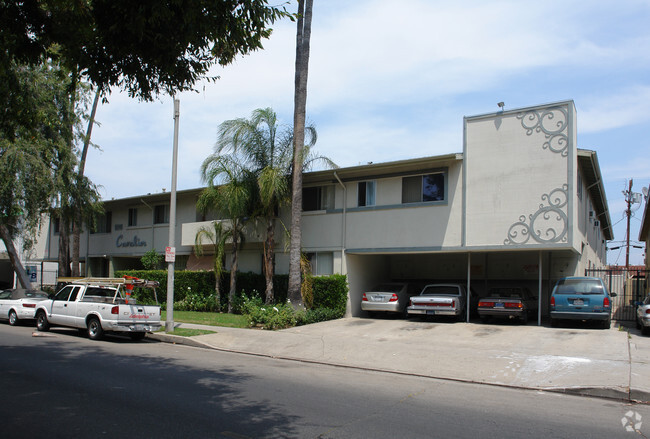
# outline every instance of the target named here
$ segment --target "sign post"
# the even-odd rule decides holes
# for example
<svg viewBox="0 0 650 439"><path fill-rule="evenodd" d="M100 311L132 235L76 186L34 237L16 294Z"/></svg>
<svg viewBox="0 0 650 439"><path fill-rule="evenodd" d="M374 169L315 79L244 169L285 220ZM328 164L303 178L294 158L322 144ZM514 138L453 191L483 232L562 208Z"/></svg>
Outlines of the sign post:
<svg viewBox="0 0 650 439"><path fill-rule="evenodd" d="M167 332L173 332L174 328L173 314L174 294L174 274L175 252L176 204L177 167L178 151L179 114L180 102L178 99L174 99L174 132L173 149L172 172L172 184L170 198L169 242L169 246L166 249L166 261L168 264L167 289L167 301L166 322L165 327Z"/></svg>

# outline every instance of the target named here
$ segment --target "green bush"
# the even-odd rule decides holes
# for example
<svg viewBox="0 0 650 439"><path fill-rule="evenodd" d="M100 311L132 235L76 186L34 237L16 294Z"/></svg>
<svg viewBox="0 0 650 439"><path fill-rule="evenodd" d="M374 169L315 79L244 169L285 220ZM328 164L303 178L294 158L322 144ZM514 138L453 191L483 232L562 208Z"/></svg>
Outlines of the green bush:
<svg viewBox="0 0 650 439"><path fill-rule="evenodd" d="M285 304L269 305L255 306L251 305L245 307L248 320L251 327L260 326L264 329L276 330L296 326L297 322L296 312L294 310L290 305Z"/></svg>
<svg viewBox="0 0 650 439"><path fill-rule="evenodd" d="M260 307L264 305L264 301L259 293L255 289L250 293L243 291L241 291L234 296L231 308L232 308L232 313L237 314L244 314L248 313L249 308L252 307L259 306Z"/></svg>
<svg viewBox="0 0 650 439"><path fill-rule="evenodd" d="M267 310L269 315L255 322L267 327L285 327L286 322L296 320L296 324L305 324L342 317L345 313L348 292L347 279L344 275L310 277L313 290L313 307L307 312L290 317L284 314L273 314ZM181 310L217 312L227 308L229 291L229 273L224 273L221 280L220 288L221 296L216 298L214 288L215 280L213 271L174 271L174 289L175 309ZM264 307L263 293L265 289L265 280L262 274L248 272L237 274L237 292L232 303L233 313L264 315L251 307L257 306L272 310L274 306ZM166 309L167 283L167 270L129 270L116 272L114 276L121 277L127 275L149 280L158 281L160 285L156 292L157 299L162 308ZM275 308L285 310L287 301L288 275L275 275L274 282ZM133 295L139 303L147 304L157 302L151 289L136 288Z"/></svg>
<svg viewBox="0 0 650 439"><path fill-rule="evenodd" d="M326 308L336 310L344 314L346 309L348 290L347 279L345 275L336 275L313 277L313 309Z"/></svg>
<svg viewBox="0 0 650 439"><path fill-rule="evenodd" d="M214 312L218 312L221 310L219 300L216 295L217 294L204 295L197 293L188 292L183 300L174 303L174 309L181 311L191 311Z"/></svg>
<svg viewBox="0 0 650 439"><path fill-rule="evenodd" d="M338 310L326 308L317 308L296 313L297 322L296 326L311 324L320 322L325 321L338 319L343 317L345 313Z"/></svg>

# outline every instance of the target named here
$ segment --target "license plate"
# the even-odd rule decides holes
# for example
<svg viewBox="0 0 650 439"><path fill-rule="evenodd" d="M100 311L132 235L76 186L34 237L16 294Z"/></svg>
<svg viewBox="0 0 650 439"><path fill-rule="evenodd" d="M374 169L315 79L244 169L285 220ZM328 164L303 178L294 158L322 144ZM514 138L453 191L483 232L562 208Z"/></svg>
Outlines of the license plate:
<svg viewBox="0 0 650 439"><path fill-rule="evenodd" d="M584 301L581 299L576 299L573 301L573 305L576 306L582 306L584 305Z"/></svg>
<svg viewBox="0 0 650 439"><path fill-rule="evenodd" d="M495 303L494 307L497 308L504 308L504 304L502 303Z"/></svg>
<svg viewBox="0 0 650 439"><path fill-rule="evenodd" d="M436 311L432 310L427 310L426 313L428 315L435 315L436 313Z"/></svg>
<svg viewBox="0 0 650 439"><path fill-rule="evenodd" d="M372 301L377 302L381 302L383 301L383 297L381 296L373 296L371 297Z"/></svg>

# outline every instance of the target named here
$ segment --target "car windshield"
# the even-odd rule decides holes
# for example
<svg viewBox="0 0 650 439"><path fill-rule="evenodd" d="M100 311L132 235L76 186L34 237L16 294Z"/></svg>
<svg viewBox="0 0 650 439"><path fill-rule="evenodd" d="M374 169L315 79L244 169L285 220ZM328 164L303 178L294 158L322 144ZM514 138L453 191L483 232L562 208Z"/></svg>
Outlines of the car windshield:
<svg viewBox="0 0 650 439"><path fill-rule="evenodd" d="M427 286L421 293L421 295L426 296L449 295L460 295L459 288L455 286L449 285L448 286L442 285L438 285L434 286Z"/></svg>
<svg viewBox="0 0 650 439"><path fill-rule="evenodd" d="M383 285L379 285L375 287L370 291L375 292L380 292L395 293L399 292L402 288L402 285L389 284L385 284Z"/></svg>
<svg viewBox="0 0 650 439"><path fill-rule="evenodd" d="M571 294L604 295L604 289L602 283L598 280L572 279L566 279L558 282L554 294Z"/></svg>

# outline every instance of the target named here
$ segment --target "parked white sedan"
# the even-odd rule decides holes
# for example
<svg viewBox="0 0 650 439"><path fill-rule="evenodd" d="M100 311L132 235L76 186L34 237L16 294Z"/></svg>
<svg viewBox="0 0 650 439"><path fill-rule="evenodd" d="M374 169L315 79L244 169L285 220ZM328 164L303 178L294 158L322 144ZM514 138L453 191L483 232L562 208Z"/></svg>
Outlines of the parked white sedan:
<svg viewBox="0 0 650 439"><path fill-rule="evenodd" d="M636 320L637 328L642 330L642 335L650 335L650 295L645 298L645 300L637 306L637 313Z"/></svg>
<svg viewBox="0 0 650 439"><path fill-rule="evenodd" d="M21 320L35 320L36 303L49 298L46 292L38 290L14 289L9 289L0 292L0 319L4 319L8 320L10 325L16 325Z"/></svg>

